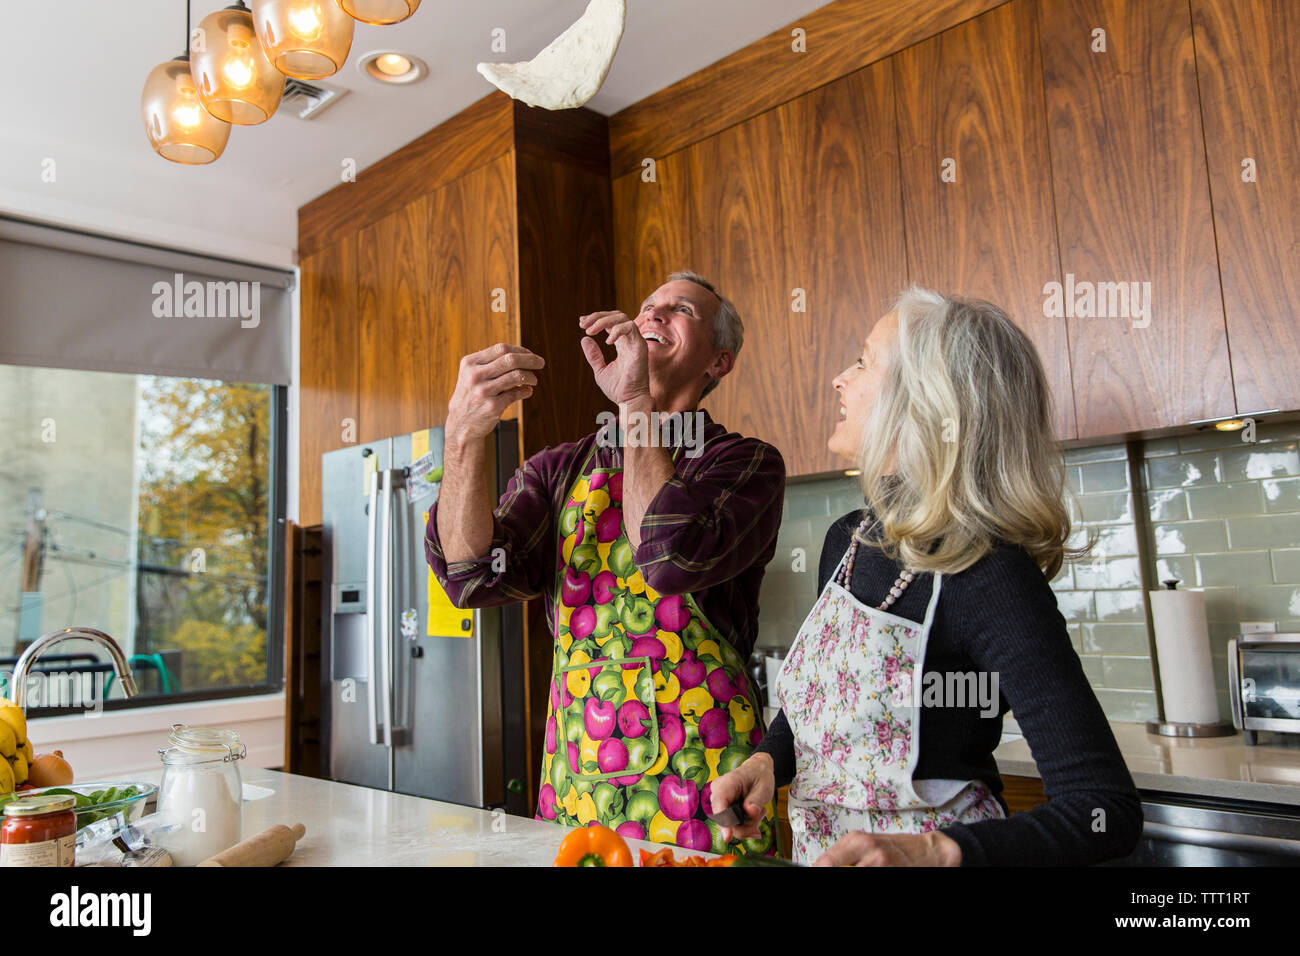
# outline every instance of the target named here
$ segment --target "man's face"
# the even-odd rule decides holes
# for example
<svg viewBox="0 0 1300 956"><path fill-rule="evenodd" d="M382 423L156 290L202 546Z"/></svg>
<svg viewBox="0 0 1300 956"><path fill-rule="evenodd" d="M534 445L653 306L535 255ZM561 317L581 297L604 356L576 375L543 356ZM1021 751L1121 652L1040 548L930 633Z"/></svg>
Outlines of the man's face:
<svg viewBox="0 0 1300 956"><path fill-rule="evenodd" d="M651 377L664 383L675 385L701 378L711 370L717 375L718 352L711 343L711 325L720 302L712 292L688 280L673 280L655 290L643 303L635 322L647 344Z"/></svg>

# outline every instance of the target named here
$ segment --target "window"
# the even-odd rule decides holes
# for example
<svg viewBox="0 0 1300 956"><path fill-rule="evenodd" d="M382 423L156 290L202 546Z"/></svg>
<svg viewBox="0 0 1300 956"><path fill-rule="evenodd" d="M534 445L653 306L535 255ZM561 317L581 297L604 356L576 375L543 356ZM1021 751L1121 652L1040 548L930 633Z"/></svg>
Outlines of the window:
<svg viewBox="0 0 1300 956"><path fill-rule="evenodd" d="M42 633L72 625L92 626L114 637L127 655L140 692L137 705L265 692L280 687L282 666L281 595L285 388L278 386L201 379L0 365L0 441L6 452L0 460L0 665L6 680L21 649ZM28 712L47 714L96 706L127 707L107 653L92 641L68 640L52 648L35 664L42 677L28 682Z"/></svg>

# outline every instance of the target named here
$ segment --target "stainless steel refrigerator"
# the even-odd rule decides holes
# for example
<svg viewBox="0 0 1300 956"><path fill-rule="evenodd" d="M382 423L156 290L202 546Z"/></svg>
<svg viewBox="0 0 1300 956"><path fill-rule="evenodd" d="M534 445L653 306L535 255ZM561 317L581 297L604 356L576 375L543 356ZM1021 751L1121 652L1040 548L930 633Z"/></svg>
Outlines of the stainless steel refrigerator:
<svg viewBox="0 0 1300 956"><path fill-rule="evenodd" d="M527 813L524 675L523 608L516 606L462 612L452 607L428 568L424 552L425 523L440 486L444 429L435 427L328 453L322 456L323 543L328 580L323 618L327 629L322 670L330 779L473 806ZM503 422L488 440L489 473L495 501L518 464L518 430L514 422Z"/></svg>

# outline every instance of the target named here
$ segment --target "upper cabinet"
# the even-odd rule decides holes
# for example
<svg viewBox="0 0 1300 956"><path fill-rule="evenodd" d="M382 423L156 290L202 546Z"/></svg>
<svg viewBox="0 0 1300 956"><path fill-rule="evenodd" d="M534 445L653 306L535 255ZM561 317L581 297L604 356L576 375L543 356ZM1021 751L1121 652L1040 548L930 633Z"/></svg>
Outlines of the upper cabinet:
<svg viewBox="0 0 1300 956"><path fill-rule="evenodd" d="M672 268L691 265L716 280L736 300L746 321L746 343L736 371L706 403L724 424L769 440L784 452L791 476L840 468L823 446L837 404L828 384L899 290L912 283L1001 305L1036 344L1053 390L1058 439L1119 436L1274 408L1300 409L1300 179L1290 170L1300 152L1299 3L1287 0L1012 0L959 17L904 44L882 43L882 58L778 105L755 57L736 54L611 118L619 302L629 309ZM869 46L879 39L864 23L887 12L884 0L838 0L805 19L826 26L836 15ZM725 91L751 73L757 95L747 111L727 96L727 121L704 121L700 89L712 78ZM659 179L648 182L634 166L652 156ZM761 42L778 55L777 33Z"/></svg>
<svg viewBox="0 0 1300 956"><path fill-rule="evenodd" d="M1191 0L1199 87L1220 271L1238 412L1242 414L1275 408L1300 408L1300 178L1296 171L1300 141L1300 4L1293 0Z"/></svg>
<svg viewBox="0 0 1300 956"><path fill-rule="evenodd" d="M358 442L368 442L430 426L432 422L428 374L429 362L437 360L431 351L429 238L431 219L431 201L424 196L360 230L357 236L358 260L359 408Z"/></svg>
<svg viewBox="0 0 1300 956"><path fill-rule="evenodd" d="M300 312L301 340L299 378L299 524L307 527L321 522L321 455L356 440L356 423L358 416L358 335L356 319L357 280L356 235L348 235L301 259Z"/></svg>
<svg viewBox="0 0 1300 956"><path fill-rule="evenodd" d="M611 307L614 301L607 121L587 109L548 114L494 93L299 210L302 283L300 325L302 387L299 474L299 522L307 526L321 520L321 454L332 450L444 424L462 356L501 342L533 348L549 361L536 394L504 413L519 420L524 454L594 431L598 411L607 406L581 354L579 315Z"/></svg>
<svg viewBox="0 0 1300 956"><path fill-rule="evenodd" d="M833 378L854 361L871 329L906 283L891 74L884 62L858 72L696 144L681 153L689 191L683 208L660 216L666 224L690 227L692 268L716 280L735 303L745 323L745 343L735 369L704 402L716 420L731 429L769 441L780 449L792 474L826 471L851 465L833 456L825 445L839 417Z"/></svg>
<svg viewBox="0 0 1300 956"><path fill-rule="evenodd" d="M459 374L459 358L499 342L517 342L519 305L516 282L513 156L504 155L430 194L425 244L428 251L429 308L422 319L428 334L427 353L421 357L429 399L429 423L442 423ZM514 405L506 417L514 417L518 407Z"/></svg>
<svg viewBox="0 0 1300 956"><path fill-rule="evenodd" d="M648 173L633 171L613 181L618 302L630 314L672 271L691 269L713 280L736 305L746 330L736 369L703 401L716 421L733 430L772 442L783 454L791 475L846 468L825 446L838 417L838 399L831 380L857 356L868 333L906 283L891 72L885 62L850 75L657 161Z"/></svg>
<svg viewBox="0 0 1300 956"><path fill-rule="evenodd" d="M1198 97L1192 26L1186 0L1043 0L1038 4L1056 220L1061 243L1062 299L1069 329L1079 437L1093 437L1174 426L1235 413Z"/></svg>
<svg viewBox="0 0 1300 956"><path fill-rule="evenodd" d="M1035 344L1053 391L1056 437L1068 439L1076 436L1066 323L1064 317L1048 308L1044 288L1060 279L1058 243L1053 216L1035 5L1025 0L1015 0L894 56L908 265L912 281L940 292L988 300L1005 310Z"/></svg>

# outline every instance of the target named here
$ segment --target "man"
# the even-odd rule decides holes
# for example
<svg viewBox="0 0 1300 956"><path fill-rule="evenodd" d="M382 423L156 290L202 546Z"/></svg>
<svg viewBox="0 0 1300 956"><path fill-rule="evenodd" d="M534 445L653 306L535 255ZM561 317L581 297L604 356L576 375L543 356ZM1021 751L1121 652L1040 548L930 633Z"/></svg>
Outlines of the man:
<svg viewBox="0 0 1300 956"><path fill-rule="evenodd" d="M717 826L708 820L710 781L742 763L762 738L761 706L744 670L756 637L759 585L774 550L783 504L784 464L776 448L729 432L698 409L700 399L732 371L744 337L736 308L704 278L682 271L648 296L635 319L613 310L580 317L581 347L604 394L619 407L616 421L579 441L545 449L522 464L493 512L485 478L484 442L509 404L532 395L545 360L522 347L501 344L463 358L445 426L444 479L425 534L427 560L453 602L462 607L501 605L542 595L555 644L537 816L575 827L595 820L625 835L700 850L728 850ZM771 806L761 820L760 835L728 849L767 854L774 846ZM600 337L616 352L607 360Z"/></svg>

